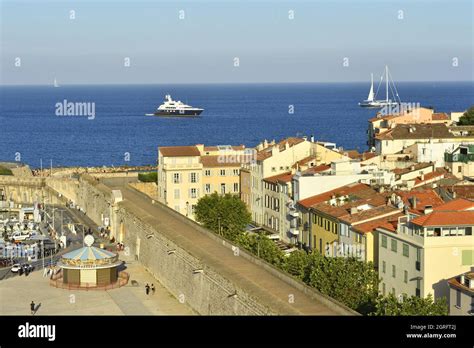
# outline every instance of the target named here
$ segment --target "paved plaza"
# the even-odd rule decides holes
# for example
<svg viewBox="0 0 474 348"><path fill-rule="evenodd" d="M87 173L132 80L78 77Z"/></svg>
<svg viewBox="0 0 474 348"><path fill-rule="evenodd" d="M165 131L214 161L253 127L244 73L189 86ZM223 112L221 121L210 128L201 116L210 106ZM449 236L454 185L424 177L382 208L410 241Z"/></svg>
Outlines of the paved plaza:
<svg viewBox="0 0 474 348"><path fill-rule="evenodd" d="M119 258L126 261L126 270L130 275L130 280L128 284L120 288L106 291L102 290L90 290L92 291L59 289L49 285L49 279L43 277L42 271L36 271L27 276L16 276L0 281L0 315L31 315L30 304L33 300L38 306L37 315L191 315L195 314L189 306L181 303L162 286L145 270L143 266L127 257L121 252ZM145 295L145 283L154 284L156 290L154 294ZM132 280L138 282L137 286L132 286Z"/></svg>

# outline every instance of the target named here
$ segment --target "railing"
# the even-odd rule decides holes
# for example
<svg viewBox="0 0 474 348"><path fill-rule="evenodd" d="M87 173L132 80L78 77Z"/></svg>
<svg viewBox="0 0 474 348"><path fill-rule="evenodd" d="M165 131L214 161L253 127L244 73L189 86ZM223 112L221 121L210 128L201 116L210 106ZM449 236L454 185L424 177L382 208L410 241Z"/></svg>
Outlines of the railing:
<svg viewBox="0 0 474 348"><path fill-rule="evenodd" d="M451 162L449 163L456 162L461 162L466 163L474 161L474 154L464 154L456 153L454 154L446 153L445 152L444 157L445 162Z"/></svg>
<svg viewBox="0 0 474 348"><path fill-rule="evenodd" d="M123 272L119 272L117 281L113 283L105 285L101 285L89 283L83 283L79 284L75 283L63 283L62 272L57 273L61 276L55 278L54 274L50 281L50 285L59 288L70 290L109 290L118 288L123 286L127 284L129 280L130 276L127 272L121 271Z"/></svg>

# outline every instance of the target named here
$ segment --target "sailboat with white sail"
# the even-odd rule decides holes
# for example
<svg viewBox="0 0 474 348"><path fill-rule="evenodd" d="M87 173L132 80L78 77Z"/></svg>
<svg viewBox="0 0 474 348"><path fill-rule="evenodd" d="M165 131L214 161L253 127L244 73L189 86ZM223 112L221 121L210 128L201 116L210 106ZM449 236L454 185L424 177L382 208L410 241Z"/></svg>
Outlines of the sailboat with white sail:
<svg viewBox="0 0 474 348"><path fill-rule="evenodd" d="M380 81L376 92L374 93L373 73L371 76L371 85L367 99L359 103L359 106L363 107L374 108L379 108L401 104L401 101L396 87L389 71L388 66L385 66L384 74L381 75ZM381 85L384 79L385 76L385 87L386 91L384 100L376 100ZM390 99L389 97L390 91L392 95Z"/></svg>
<svg viewBox="0 0 474 348"><path fill-rule="evenodd" d="M56 77L54 80L54 87L56 87L56 88L61 86L58 84Z"/></svg>

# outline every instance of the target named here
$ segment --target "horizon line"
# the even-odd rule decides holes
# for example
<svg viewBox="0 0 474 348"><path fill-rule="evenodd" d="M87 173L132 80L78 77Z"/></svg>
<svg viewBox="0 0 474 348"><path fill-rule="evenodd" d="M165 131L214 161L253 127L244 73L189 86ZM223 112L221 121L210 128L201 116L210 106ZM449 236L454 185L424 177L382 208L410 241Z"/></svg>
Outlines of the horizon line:
<svg viewBox="0 0 474 348"><path fill-rule="evenodd" d="M116 83L75 83L71 84L67 83L59 85L62 86L115 86L134 85L138 86L149 85L227 85L272 84L276 85L291 84L341 84L370 83L370 81L365 81L357 80L355 81L323 81L283 82L240 82L169 82L129 83L122 82ZM397 83L474 83L474 80L398 80ZM0 83L0 87L21 86L27 87L34 86L50 86L54 83L49 84L39 83Z"/></svg>

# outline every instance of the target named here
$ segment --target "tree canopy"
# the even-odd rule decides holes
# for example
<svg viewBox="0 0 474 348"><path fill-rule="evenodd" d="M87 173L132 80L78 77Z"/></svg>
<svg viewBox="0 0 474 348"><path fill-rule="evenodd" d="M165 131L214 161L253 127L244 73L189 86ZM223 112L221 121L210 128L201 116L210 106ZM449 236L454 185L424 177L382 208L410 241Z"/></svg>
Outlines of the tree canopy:
<svg viewBox="0 0 474 348"><path fill-rule="evenodd" d="M242 202L238 196L230 194L220 195L215 192L211 195L207 195L199 199L195 209L195 219L206 227L227 238L233 240L246 229L244 228L251 222L251 216L246 207L244 202Z"/></svg>
<svg viewBox="0 0 474 348"><path fill-rule="evenodd" d="M371 315L398 316L423 316L444 315L448 315L448 306L445 298L435 301L433 299L432 295L430 294L425 298L414 296L409 297L405 294L398 298L391 294L384 297L380 296L376 301L375 310Z"/></svg>
<svg viewBox="0 0 474 348"><path fill-rule="evenodd" d="M460 118L458 124L461 125L474 125L474 106L471 106Z"/></svg>

